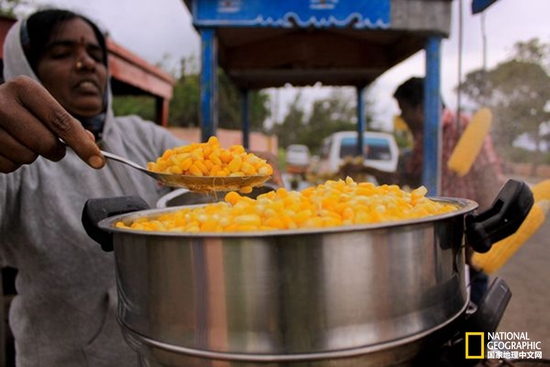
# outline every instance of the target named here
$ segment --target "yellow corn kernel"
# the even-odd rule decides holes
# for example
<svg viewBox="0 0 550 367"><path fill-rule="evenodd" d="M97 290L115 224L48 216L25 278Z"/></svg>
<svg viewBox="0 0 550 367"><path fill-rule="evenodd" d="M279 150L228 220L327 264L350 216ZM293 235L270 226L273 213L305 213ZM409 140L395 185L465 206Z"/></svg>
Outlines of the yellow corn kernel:
<svg viewBox="0 0 550 367"><path fill-rule="evenodd" d="M246 193L251 193L253 191L253 187L249 185L245 186L244 186L239 189L239 192L241 193L248 194Z"/></svg>
<svg viewBox="0 0 550 367"><path fill-rule="evenodd" d="M227 167L232 173L237 172L240 170L242 164L242 160L241 156L237 155L233 157L233 159L229 163L227 166Z"/></svg>
<svg viewBox="0 0 550 367"><path fill-rule="evenodd" d="M203 176L203 172L202 171L196 164L196 161L189 169L188 171L190 175L202 177Z"/></svg>
<svg viewBox="0 0 550 367"><path fill-rule="evenodd" d="M165 151L162 156L162 159L165 160L169 158L170 158L173 153L173 150L169 149Z"/></svg>
<svg viewBox="0 0 550 367"><path fill-rule="evenodd" d="M194 165L201 171L203 175L207 175L209 171L204 162L199 160L200 161L196 161L192 164Z"/></svg>
<svg viewBox="0 0 550 367"><path fill-rule="evenodd" d="M245 150L243 146L241 145L234 145L229 148L229 149L232 153L237 155L245 152Z"/></svg>
<svg viewBox="0 0 550 367"><path fill-rule="evenodd" d="M207 141L207 145L213 147L220 146L220 144L218 138L215 136L211 136Z"/></svg>
<svg viewBox="0 0 550 367"><path fill-rule="evenodd" d="M218 174L222 169L220 165L218 165L214 164L211 168L209 174L209 176L218 176Z"/></svg>
<svg viewBox="0 0 550 367"><path fill-rule="evenodd" d="M205 232L210 232L217 231L221 230L221 228L218 221L212 218L209 218L204 221L200 226L200 231Z"/></svg>
<svg viewBox="0 0 550 367"><path fill-rule="evenodd" d="M190 156L186 158L180 163L180 167L182 170L184 172L188 170L190 170L189 169L193 163L193 160Z"/></svg>
<svg viewBox="0 0 550 367"><path fill-rule="evenodd" d="M183 172L183 171L180 166L174 165L175 166L171 166L169 170L170 170L170 173L177 174L182 174Z"/></svg>
<svg viewBox="0 0 550 367"><path fill-rule="evenodd" d="M214 165L222 166L223 164L223 163L220 157L219 152L215 152L215 151L209 155L208 158Z"/></svg>
<svg viewBox="0 0 550 367"><path fill-rule="evenodd" d="M233 205L234 205L241 199L241 195L240 195L236 192L232 191L228 193L225 196L224 200L229 203Z"/></svg>
<svg viewBox="0 0 550 367"><path fill-rule="evenodd" d="M254 166L248 162L243 162L241 166L241 171L246 175L254 175L256 174L256 170Z"/></svg>
<svg viewBox="0 0 550 367"><path fill-rule="evenodd" d="M225 177L229 176L229 173L227 169L225 168L224 168L220 170L216 173L217 178L218 177Z"/></svg>
<svg viewBox="0 0 550 367"><path fill-rule="evenodd" d="M273 173L273 169L266 161L251 153L247 153L242 145L236 145L232 146L228 149L223 149L215 136L211 136L206 143L195 143L167 150L154 162L148 162L147 166L149 170L157 172L181 174L199 176L245 176L258 174L268 176Z"/></svg>
<svg viewBox="0 0 550 367"><path fill-rule="evenodd" d="M241 195L236 192L230 192L225 195L225 201L196 208L185 208L179 211L171 212L154 219L139 219L128 225L117 223L117 227L159 231L223 231L282 230L300 228L319 228L417 218L448 212L457 209L453 205L432 201L424 196L427 192L425 188L419 188L410 193L403 191L394 185L381 185L381 186L358 184L348 177L346 180L328 181L324 184L298 192L282 188L260 195L255 199Z"/></svg>
<svg viewBox="0 0 550 367"><path fill-rule="evenodd" d="M211 161L209 160L205 160L203 161L202 162L204 166L205 166L206 170L205 174L207 175L211 175L209 174L211 170L214 165L215 164Z"/></svg>

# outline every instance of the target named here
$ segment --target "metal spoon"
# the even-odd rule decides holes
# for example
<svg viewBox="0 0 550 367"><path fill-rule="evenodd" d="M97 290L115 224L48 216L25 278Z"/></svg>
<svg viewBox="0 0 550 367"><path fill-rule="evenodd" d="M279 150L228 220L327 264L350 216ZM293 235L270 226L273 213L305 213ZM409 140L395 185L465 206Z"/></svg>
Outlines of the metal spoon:
<svg viewBox="0 0 550 367"><path fill-rule="evenodd" d="M246 186L256 187L267 181L270 177L265 175L217 177L218 176L196 176L177 174L173 174L154 172L147 169L134 162L122 157L108 152L100 151L106 158L123 163L146 174L167 186L176 187L181 187L186 188L192 191L202 192L223 191L227 191L238 190Z"/></svg>

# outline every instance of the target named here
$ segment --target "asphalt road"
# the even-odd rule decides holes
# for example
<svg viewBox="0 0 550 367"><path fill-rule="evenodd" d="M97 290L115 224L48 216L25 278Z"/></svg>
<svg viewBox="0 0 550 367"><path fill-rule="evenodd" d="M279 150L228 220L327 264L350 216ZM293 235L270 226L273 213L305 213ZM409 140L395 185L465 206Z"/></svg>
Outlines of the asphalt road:
<svg viewBox="0 0 550 367"><path fill-rule="evenodd" d="M536 233L520 248L512 258L493 275L503 278L512 290L512 297L497 330L505 332L527 332L530 341L540 341L542 346L543 358L550 359L550 218L549 213L546 220Z"/></svg>

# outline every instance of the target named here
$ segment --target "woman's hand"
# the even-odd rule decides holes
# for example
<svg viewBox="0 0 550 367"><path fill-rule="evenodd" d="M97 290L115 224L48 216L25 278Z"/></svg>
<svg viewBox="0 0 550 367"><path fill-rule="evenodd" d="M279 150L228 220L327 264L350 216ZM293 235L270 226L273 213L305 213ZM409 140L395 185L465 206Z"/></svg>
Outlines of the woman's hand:
<svg viewBox="0 0 550 367"><path fill-rule="evenodd" d="M105 160L95 142L93 135L82 127L81 123L70 115L50 94L44 87L29 77L20 76L0 85L0 172L7 173L15 171L22 165L34 162L39 155L53 161L59 161L65 156L66 148L61 139L85 162L92 167L98 169L104 166Z"/></svg>

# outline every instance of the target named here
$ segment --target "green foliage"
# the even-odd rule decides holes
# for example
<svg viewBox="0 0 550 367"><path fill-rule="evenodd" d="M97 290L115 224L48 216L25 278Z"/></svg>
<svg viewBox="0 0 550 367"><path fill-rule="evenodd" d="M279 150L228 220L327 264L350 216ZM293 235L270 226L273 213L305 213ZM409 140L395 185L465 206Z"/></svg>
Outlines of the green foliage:
<svg viewBox="0 0 550 367"><path fill-rule="evenodd" d="M192 127L197 127L200 125L199 114L199 99L200 91L199 77L196 73L195 75L184 75L175 83L173 91L173 96L170 102L169 111L169 122L171 126Z"/></svg>
<svg viewBox="0 0 550 367"><path fill-rule="evenodd" d="M281 124L274 125L273 130L278 139L279 146L284 148L292 143L301 143L301 137L304 133L306 127L304 119L305 117L305 113L302 104L302 97L301 93L298 93L297 97L291 102L288 108L288 111Z"/></svg>
<svg viewBox="0 0 550 367"><path fill-rule="evenodd" d="M523 148L517 147L511 147L503 152L502 156L506 162L507 161L518 163L533 163L533 151L527 150ZM550 164L550 152L545 152L541 154L541 158L540 163L545 164Z"/></svg>
<svg viewBox="0 0 550 367"><path fill-rule="evenodd" d="M307 133L303 138L302 143L306 145L314 152L319 153L322 145L322 139L337 131L357 130L357 111L355 103L356 99L352 96L340 93L334 92L327 99L315 101L312 107L312 112L307 123Z"/></svg>
<svg viewBox="0 0 550 367"><path fill-rule="evenodd" d="M171 126L192 127L196 127L200 126L200 74L194 66L194 58L182 59L182 64L181 76L174 86L173 93L173 97L170 103L170 115L169 120ZM227 75L220 70L218 76L218 127L229 129L242 129L242 93L235 86ZM251 130L260 131L263 127L263 121L269 116L268 101L268 96L265 92L249 91L249 118Z"/></svg>
<svg viewBox="0 0 550 367"><path fill-rule="evenodd" d="M280 147L285 147L294 143L307 145L313 154L319 154L322 146L323 139L333 133L339 131L353 131L357 130L357 118L356 97L353 91L339 89L332 92L327 98L315 100L312 104L310 116L306 116L305 109L302 102L302 96L299 92L297 96L291 103L288 108L288 112L281 123L274 126L273 131L277 135ZM366 117L368 131L370 127L372 120L369 114L369 107L372 102L367 99L366 106L367 115Z"/></svg>
<svg viewBox="0 0 550 367"><path fill-rule="evenodd" d="M227 75L220 69L218 74L219 88L219 127L229 129L242 129L242 113L243 93L235 86ZM270 113L269 108L269 97L265 92L259 91L248 91L249 117L250 129L253 131L262 131L263 127L263 123Z"/></svg>
<svg viewBox="0 0 550 367"><path fill-rule="evenodd" d="M489 70L474 70L466 76L462 89L466 96L479 107L484 106L491 108L493 115L492 135L497 149L503 156L509 150L513 143L520 135L527 133L536 144L544 138L541 134L541 125L550 122L550 115L546 107L550 101L550 76L546 69L550 55L550 46L542 43L537 39L533 39L526 42L515 43L513 56ZM540 151L535 154L531 154L531 159L536 161Z"/></svg>
<svg viewBox="0 0 550 367"><path fill-rule="evenodd" d="M137 115L141 117L146 120L153 121L155 120L155 102L154 97L146 96L113 96L113 110L116 115Z"/></svg>
<svg viewBox="0 0 550 367"><path fill-rule="evenodd" d="M183 127L200 127L200 77L194 56L181 60L179 78L177 78L173 88L173 95L169 105L169 125ZM218 128L237 129L242 129L242 95L229 78L220 69L218 77L218 114ZM154 99L149 100L145 97L127 96L116 96L113 105L116 114L136 114L148 119L154 118ZM249 112L250 130L255 131L262 131L264 122L270 114L269 105L269 96L263 91L249 91Z"/></svg>

